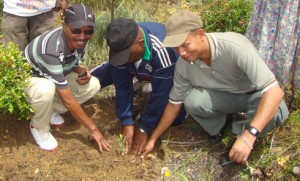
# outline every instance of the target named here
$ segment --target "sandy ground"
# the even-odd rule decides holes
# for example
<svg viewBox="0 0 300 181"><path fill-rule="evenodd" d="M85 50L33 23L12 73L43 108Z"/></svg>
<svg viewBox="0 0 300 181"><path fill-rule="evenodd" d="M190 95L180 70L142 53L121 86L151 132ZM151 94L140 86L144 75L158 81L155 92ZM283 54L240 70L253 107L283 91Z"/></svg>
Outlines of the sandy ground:
<svg viewBox="0 0 300 181"><path fill-rule="evenodd" d="M113 147L109 152L99 153L96 148L96 144L90 140L88 131L74 120L70 113L66 113L62 115L65 120L65 125L60 128L52 127L52 133L57 140L59 145L58 149L53 152L47 152L40 149L35 143L29 129L29 121L23 120L17 120L15 117L2 115L0 131L0 180L183 180L186 178L190 180L226 180L230 179L239 180L237 174L245 166L233 165L223 167L218 164L219 157L223 150L222 146L208 144L206 135L196 122L189 118L182 125L169 129L162 138L162 144L158 144L156 149L150 155L147 159L142 161L139 157L132 159L130 156L121 154L122 145L119 144L121 140L119 136L122 130L120 123L115 115L114 108L114 101L113 98L93 99L82 105L84 109L102 132ZM141 102L138 107L142 109Z"/></svg>

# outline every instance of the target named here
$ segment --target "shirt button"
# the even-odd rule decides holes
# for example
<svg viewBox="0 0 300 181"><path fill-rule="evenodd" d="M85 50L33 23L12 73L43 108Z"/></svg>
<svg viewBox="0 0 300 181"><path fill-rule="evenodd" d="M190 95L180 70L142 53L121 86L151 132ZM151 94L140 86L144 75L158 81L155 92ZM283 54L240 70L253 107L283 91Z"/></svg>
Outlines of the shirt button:
<svg viewBox="0 0 300 181"><path fill-rule="evenodd" d="M212 71L213 74L215 74L215 71Z"/></svg>

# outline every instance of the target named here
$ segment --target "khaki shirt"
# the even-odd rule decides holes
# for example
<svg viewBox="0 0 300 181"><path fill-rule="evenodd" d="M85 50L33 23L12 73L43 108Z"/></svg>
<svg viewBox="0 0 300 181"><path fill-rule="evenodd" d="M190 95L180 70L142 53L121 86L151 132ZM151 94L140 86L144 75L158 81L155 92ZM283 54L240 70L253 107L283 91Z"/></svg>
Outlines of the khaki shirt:
<svg viewBox="0 0 300 181"><path fill-rule="evenodd" d="M171 101L175 103L181 103L190 90L195 87L200 87L220 91L225 91L233 93L246 93L256 89L257 90L261 90L268 85L276 80L274 75L267 66L264 60L260 56L257 50L249 40L244 36L237 33L229 32L224 33L206 33L211 49L211 65L209 66L204 63L199 59L192 64L186 61L180 57L176 64L174 76L174 84L169 96Z"/></svg>

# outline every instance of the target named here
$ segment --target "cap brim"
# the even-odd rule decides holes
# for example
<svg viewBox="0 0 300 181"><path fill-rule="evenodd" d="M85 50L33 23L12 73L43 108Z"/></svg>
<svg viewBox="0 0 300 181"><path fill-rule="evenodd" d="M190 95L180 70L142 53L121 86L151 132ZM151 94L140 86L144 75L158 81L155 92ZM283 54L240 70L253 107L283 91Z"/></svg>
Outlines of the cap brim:
<svg viewBox="0 0 300 181"><path fill-rule="evenodd" d="M114 52L110 50L109 53L109 62L111 65L118 66L125 65L123 64L127 63L130 53L130 47L128 47L128 48L121 51L115 52Z"/></svg>
<svg viewBox="0 0 300 181"><path fill-rule="evenodd" d="M73 29L82 28L80 27L90 26L95 27L95 23L91 21L83 20L76 20L78 21L74 21L67 23L70 24Z"/></svg>
<svg viewBox="0 0 300 181"><path fill-rule="evenodd" d="M183 33L174 35L167 35L164 40L162 44L162 47L177 47L183 44L186 40L189 34L189 32L185 32L187 33Z"/></svg>

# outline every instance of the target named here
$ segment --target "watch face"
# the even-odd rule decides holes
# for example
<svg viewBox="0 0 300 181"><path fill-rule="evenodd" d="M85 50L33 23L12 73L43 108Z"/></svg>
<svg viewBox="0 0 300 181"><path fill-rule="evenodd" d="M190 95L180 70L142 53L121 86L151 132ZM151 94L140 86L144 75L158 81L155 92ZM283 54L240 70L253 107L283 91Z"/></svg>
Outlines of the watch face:
<svg viewBox="0 0 300 181"><path fill-rule="evenodd" d="M248 131L253 135L257 137L259 135L259 131L255 128L251 126L248 126Z"/></svg>

